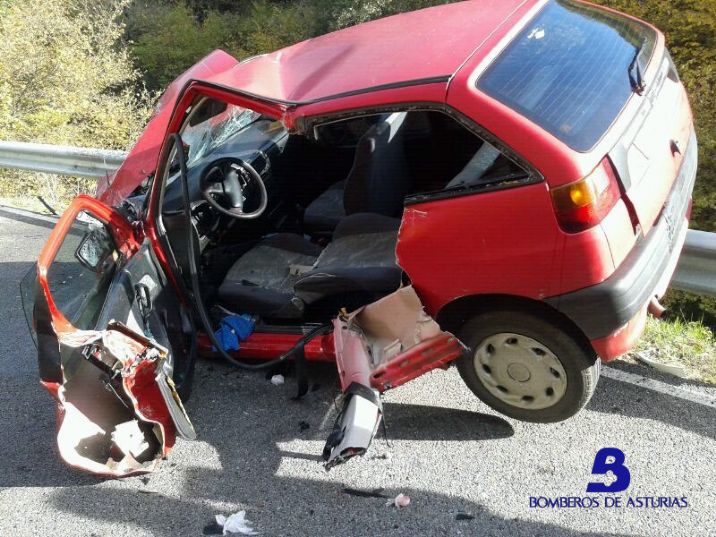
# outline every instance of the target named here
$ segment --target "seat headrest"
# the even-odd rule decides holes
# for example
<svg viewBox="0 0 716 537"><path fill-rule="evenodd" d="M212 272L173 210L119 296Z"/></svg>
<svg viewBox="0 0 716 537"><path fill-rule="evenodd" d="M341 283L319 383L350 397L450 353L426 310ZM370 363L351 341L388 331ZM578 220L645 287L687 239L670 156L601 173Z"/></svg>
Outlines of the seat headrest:
<svg viewBox="0 0 716 537"><path fill-rule="evenodd" d="M366 134L366 138L382 136L387 133L387 141L390 142L400 130L409 112L396 112L387 115L376 123Z"/></svg>

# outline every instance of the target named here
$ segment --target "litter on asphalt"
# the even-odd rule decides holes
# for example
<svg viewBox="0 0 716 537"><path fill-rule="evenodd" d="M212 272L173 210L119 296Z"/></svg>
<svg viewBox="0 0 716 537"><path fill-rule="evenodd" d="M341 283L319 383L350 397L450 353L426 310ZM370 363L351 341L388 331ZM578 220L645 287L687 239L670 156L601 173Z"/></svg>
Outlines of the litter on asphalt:
<svg viewBox="0 0 716 537"><path fill-rule="evenodd" d="M273 385L277 386L282 385L285 383L285 379L283 375L279 374L277 374L272 376L270 380Z"/></svg>
<svg viewBox="0 0 716 537"><path fill-rule="evenodd" d="M410 497L401 493L394 498L387 501L385 506L393 506L399 508L407 507L410 503Z"/></svg>
<svg viewBox="0 0 716 537"><path fill-rule="evenodd" d="M221 527L223 535L235 534L252 535L257 535L257 532L250 526L250 522L245 518L246 512L242 510L227 517L223 515L216 515L215 517L217 525Z"/></svg>

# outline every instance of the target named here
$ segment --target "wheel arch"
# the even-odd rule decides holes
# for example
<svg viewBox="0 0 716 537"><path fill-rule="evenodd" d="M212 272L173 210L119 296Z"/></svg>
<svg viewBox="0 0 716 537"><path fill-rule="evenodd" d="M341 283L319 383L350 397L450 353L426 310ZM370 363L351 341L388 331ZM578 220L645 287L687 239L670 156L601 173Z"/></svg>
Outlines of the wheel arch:
<svg viewBox="0 0 716 537"><path fill-rule="evenodd" d="M443 330L458 335L466 322L480 314L492 311L516 311L528 313L548 319L552 324L562 328L580 344L593 351L591 343L582 330L568 317L544 301L516 295L498 294L478 294L464 296L453 300L441 307L435 318Z"/></svg>

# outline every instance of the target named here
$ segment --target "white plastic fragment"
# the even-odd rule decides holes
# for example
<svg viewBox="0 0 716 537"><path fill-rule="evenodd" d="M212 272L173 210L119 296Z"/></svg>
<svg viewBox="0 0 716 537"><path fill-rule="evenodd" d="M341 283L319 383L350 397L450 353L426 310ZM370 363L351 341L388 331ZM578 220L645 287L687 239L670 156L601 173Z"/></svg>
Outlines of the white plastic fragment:
<svg viewBox="0 0 716 537"><path fill-rule="evenodd" d="M285 379L283 375L279 374L277 374L272 376L270 380L273 385L277 386L282 385L285 383Z"/></svg>
<svg viewBox="0 0 716 537"><path fill-rule="evenodd" d="M386 506L393 506L399 508L407 507L410 503L410 497L400 492L395 498L391 499L386 502Z"/></svg>
<svg viewBox="0 0 716 537"><path fill-rule="evenodd" d="M223 515L215 515L216 522L222 529L223 535L234 534L253 535L257 535L257 532L250 526L250 522L245 518L246 512L243 510L226 517Z"/></svg>

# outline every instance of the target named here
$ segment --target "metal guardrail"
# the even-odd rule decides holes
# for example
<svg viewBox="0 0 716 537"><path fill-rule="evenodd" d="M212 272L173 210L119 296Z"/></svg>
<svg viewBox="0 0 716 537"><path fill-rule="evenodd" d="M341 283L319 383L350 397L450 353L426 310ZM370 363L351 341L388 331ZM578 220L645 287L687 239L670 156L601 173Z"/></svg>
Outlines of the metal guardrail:
<svg viewBox="0 0 716 537"><path fill-rule="evenodd" d="M12 168L64 175L88 177L103 177L120 167L126 157L126 153L119 151L70 147L44 144L13 142L0 142L0 168ZM716 233L689 230L684 248L671 284L673 288L703 295L716 296Z"/></svg>
<svg viewBox="0 0 716 537"><path fill-rule="evenodd" d="M671 288L687 291L701 295L716 296L716 233L693 230L689 230L676 271L671 282Z"/></svg>
<svg viewBox="0 0 716 537"><path fill-rule="evenodd" d="M82 177L96 178L103 177L119 168L126 157L126 153L122 151L82 148L44 144L16 142L0 142L0 168L8 168L21 169L54 174Z"/></svg>

